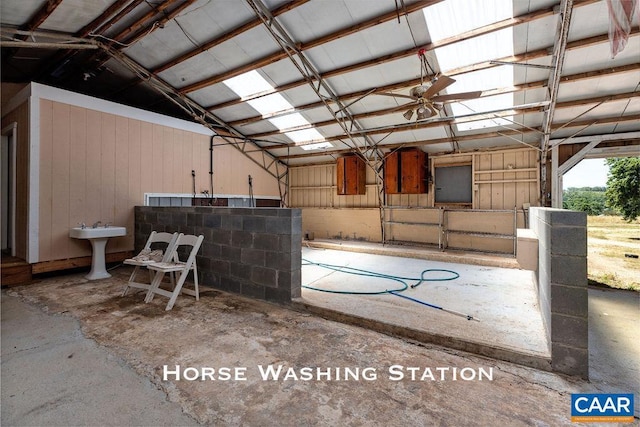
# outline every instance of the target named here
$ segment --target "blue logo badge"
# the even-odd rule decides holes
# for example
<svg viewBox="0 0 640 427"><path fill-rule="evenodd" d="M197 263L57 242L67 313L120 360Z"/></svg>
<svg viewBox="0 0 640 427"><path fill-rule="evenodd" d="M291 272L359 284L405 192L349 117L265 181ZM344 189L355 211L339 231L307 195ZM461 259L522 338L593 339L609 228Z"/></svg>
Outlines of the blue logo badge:
<svg viewBox="0 0 640 427"><path fill-rule="evenodd" d="M634 418L634 394L608 394L603 393L599 394L571 394L571 418L572 422L633 422Z"/></svg>

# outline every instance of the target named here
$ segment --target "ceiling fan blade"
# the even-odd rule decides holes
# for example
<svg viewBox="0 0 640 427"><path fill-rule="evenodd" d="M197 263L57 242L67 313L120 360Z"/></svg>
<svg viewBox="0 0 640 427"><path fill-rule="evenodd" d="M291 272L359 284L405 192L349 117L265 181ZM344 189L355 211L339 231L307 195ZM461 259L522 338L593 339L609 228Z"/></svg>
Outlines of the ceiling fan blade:
<svg viewBox="0 0 640 427"><path fill-rule="evenodd" d="M452 84L456 81L455 80L445 75L441 75L433 83L423 95L424 98L429 98Z"/></svg>
<svg viewBox="0 0 640 427"><path fill-rule="evenodd" d="M415 99L412 97L407 95L391 93L382 92L378 92L374 94L376 95L380 95L394 97L404 98L411 99Z"/></svg>
<svg viewBox="0 0 640 427"><path fill-rule="evenodd" d="M472 92L467 92L452 94L440 95L430 98L431 101L436 102L440 102L456 100L463 100L474 99L480 97L483 91L474 91Z"/></svg>

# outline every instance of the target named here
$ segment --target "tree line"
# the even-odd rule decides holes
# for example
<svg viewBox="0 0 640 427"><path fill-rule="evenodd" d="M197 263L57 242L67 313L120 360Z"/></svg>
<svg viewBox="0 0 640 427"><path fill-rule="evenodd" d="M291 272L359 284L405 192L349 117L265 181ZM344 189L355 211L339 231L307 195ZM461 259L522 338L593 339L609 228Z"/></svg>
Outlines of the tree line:
<svg viewBox="0 0 640 427"><path fill-rule="evenodd" d="M609 171L606 187L593 187L571 188L563 191L563 208L573 210L583 211L590 215L599 215L603 214L620 215L627 221L634 221L640 214L640 157L629 157L627 158L614 158L606 159Z"/></svg>

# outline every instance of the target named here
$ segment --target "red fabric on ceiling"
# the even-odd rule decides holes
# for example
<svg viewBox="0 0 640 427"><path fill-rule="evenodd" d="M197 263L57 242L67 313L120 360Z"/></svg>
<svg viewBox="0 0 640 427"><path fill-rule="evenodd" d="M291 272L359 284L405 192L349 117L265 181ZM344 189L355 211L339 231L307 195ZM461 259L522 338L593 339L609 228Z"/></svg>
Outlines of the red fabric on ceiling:
<svg viewBox="0 0 640 427"><path fill-rule="evenodd" d="M631 29L634 11L638 5L638 0L607 0L607 4L609 13L609 37L612 59L624 49L627 43Z"/></svg>

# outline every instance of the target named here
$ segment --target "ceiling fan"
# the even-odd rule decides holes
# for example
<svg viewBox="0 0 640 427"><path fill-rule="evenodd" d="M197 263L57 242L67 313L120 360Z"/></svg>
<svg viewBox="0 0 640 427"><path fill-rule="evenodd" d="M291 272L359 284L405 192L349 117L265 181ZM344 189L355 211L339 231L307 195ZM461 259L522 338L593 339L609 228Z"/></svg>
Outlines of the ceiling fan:
<svg viewBox="0 0 640 427"><path fill-rule="evenodd" d="M472 99L480 97L482 91L476 91L442 95L437 94L455 82L456 81L452 78L442 74L433 78L430 82L425 83L424 79L430 70L435 74L428 63L425 54L425 49L419 49L418 54L421 61L421 84L410 89L409 95L405 95L392 93L379 92L378 95L406 98L413 100L394 109L395 110L407 110L402 114L405 119L410 120L415 112L416 116L416 120L422 120L435 116L443 107L442 103L447 101L464 100Z"/></svg>

